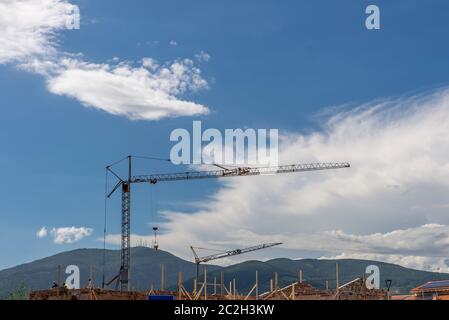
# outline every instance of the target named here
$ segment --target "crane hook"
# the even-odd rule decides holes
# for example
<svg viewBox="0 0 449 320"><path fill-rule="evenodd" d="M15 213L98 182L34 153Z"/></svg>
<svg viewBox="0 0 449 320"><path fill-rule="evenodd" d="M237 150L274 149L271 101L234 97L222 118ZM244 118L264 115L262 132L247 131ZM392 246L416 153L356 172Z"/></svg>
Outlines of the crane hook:
<svg viewBox="0 0 449 320"><path fill-rule="evenodd" d="M157 235L158 228L157 226L153 226L153 229L152 227L154 234L153 247L155 250L159 250L157 249L159 248Z"/></svg>

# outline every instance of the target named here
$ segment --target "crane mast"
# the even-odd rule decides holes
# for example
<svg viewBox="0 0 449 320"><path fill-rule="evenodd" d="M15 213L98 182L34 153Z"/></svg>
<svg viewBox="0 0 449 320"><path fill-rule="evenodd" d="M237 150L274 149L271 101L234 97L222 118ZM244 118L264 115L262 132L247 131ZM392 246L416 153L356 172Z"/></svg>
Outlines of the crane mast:
<svg viewBox="0 0 449 320"><path fill-rule="evenodd" d="M130 155L126 157L128 164L128 176L125 180L112 170L112 165L106 167L106 170L114 175L118 181L107 196L109 199L115 191L121 187L122 194L121 197L121 260L120 273L113 279L118 279L121 291L129 291L130 287L130 275L129 275L131 256L130 257L131 241L130 237L131 215L131 185L135 183L148 183L152 185L162 182L205 179L267 175L301 172L327 170L345 168L349 168L350 164L346 162L316 163L287 165L271 167L243 167L232 169L228 169L224 168L220 170L198 171L174 173L143 175L132 176L132 158L134 157Z"/></svg>

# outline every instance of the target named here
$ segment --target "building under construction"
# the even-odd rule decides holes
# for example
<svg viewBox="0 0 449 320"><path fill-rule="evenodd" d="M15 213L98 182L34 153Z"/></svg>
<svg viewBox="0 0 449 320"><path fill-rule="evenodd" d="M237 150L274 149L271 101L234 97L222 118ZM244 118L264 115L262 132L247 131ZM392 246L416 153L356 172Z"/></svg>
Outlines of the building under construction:
<svg viewBox="0 0 449 320"><path fill-rule="evenodd" d="M220 283L216 278L208 280L207 270L204 271L202 282L194 285L193 292L185 288L183 281L183 274L179 271L178 276L177 290L168 290L164 288L164 272L161 268L161 288L151 288L146 291L121 291L96 288L91 285L83 289L71 290L58 286L50 290L36 291L30 294L30 300L184 300L188 301L207 300L322 300L388 300L388 292L383 289L367 289L364 277L357 278L333 289L319 289L302 280L302 274L301 270L299 280L286 286L279 286L278 273L275 272L269 284L269 290L261 293L258 272L255 270L255 282L251 289L245 293L239 290L235 278L226 285L222 271Z"/></svg>

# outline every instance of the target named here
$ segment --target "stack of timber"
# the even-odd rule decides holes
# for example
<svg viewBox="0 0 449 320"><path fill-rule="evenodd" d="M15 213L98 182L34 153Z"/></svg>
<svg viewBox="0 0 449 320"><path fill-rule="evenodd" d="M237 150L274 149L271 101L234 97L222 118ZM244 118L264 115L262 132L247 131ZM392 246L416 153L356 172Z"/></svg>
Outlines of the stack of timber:
<svg viewBox="0 0 449 320"><path fill-rule="evenodd" d="M367 289L364 278L357 278L339 287L335 294L333 299L338 300L388 300L388 295L385 289Z"/></svg>

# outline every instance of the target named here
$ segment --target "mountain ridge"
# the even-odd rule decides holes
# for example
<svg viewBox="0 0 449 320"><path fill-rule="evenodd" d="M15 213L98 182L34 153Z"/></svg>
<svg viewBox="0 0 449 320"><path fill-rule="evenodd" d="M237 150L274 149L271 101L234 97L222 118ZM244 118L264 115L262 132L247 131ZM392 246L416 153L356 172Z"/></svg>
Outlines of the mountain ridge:
<svg viewBox="0 0 449 320"><path fill-rule="evenodd" d="M277 258L266 261L250 260L228 266L207 265L207 271L208 282L213 282L214 277L219 284L223 272L226 285L235 278L238 290L243 293L248 291L255 283L255 271L258 269L260 290L268 290L270 281L274 276L275 271L279 276L279 286L287 285L299 280L299 269L303 274L303 280L320 289L324 289L327 283L331 289L336 287L335 265L339 264L339 286L363 275L367 266L371 264L379 266L381 273L381 286L384 286L384 281L388 279L393 280L392 293L408 293L410 289L428 281L449 279L449 274L416 270L393 264L369 260L347 259L332 260L322 259L306 259L294 260L286 258ZM57 266L61 264L61 283L66 278L65 269L68 265L77 265L80 269L80 276L81 286L87 286L91 266L92 268L94 286L102 287L103 280L107 282L117 274L120 266L120 251L83 248L60 253L6 269L0 271L0 296L13 292L24 285L31 290L39 290L48 289L53 281L57 281ZM159 289L161 282L161 265L164 264L165 274L165 287L176 291L178 272L183 272L184 286L192 290L196 267L194 263L182 259L166 251L142 247L132 248L131 280L132 288L136 290L147 290L152 286ZM204 265L200 267L200 282L203 277ZM105 254L106 260L103 279L103 254Z"/></svg>

